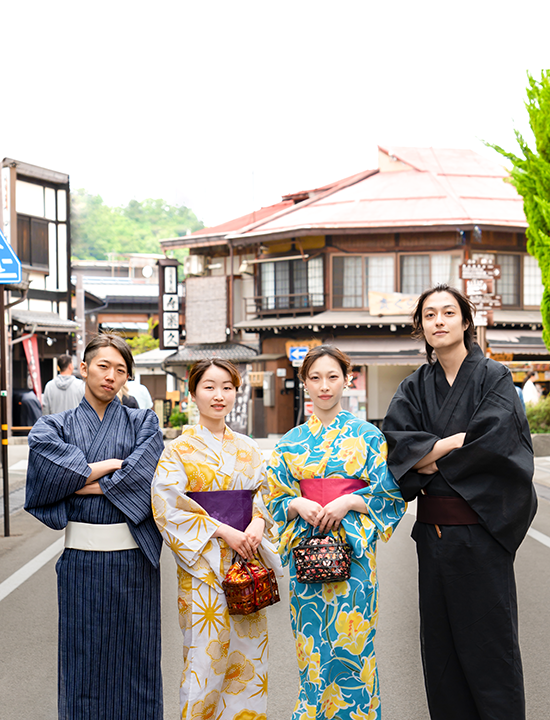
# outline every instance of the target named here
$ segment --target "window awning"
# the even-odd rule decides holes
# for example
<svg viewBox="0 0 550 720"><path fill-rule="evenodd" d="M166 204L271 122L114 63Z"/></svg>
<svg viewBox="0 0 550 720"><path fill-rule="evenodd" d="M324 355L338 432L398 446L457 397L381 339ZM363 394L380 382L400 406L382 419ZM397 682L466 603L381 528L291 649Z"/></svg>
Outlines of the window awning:
<svg viewBox="0 0 550 720"><path fill-rule="evenodd" d="M542 339L542 332L539 330L529 330L523 329L509 330L488 328L486 332L487 343L493 352L498 353L507 353L527 355L548 355L550 354Z"/></svg>
<svg viewBox="0 0 550 720"><path fill-rule="evenodd" d="M22 310L15 308L11 312L12 321L24 326L25 331L31 332L33 331L44 332L67 333L74 332L78 329L79 324L73 321L62 319L59 314L52 312L42 312L30 310Z"/></svg>
<svg viewBox="0 0 550 720"><path fill-rule="evenodd" d="M348 355L353 365L405 365L418 366L426 361L423 343L406 337L394 337L396 338L372 339L365 338L357 339L349 339L343 338L335 340L333 344Z"/></svg>

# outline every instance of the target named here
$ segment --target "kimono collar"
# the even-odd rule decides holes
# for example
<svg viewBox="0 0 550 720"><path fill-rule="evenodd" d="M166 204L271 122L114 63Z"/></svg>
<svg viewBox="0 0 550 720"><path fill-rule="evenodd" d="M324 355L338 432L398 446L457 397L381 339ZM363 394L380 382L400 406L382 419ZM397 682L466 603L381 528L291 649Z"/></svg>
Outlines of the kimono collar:
<svg viewBox="0 0 550 720"><path fill-rule="evenodd" d="M198 423L195 427L203 437L211 438L215 441L219 442L223 444L227 442L231 442L235 440L234 432L226 424L225 427L223 439L221 439L215 435L206 427Z"/></svg>
<svg viewBox="0 0 550 720"><path fill-rule="evenodd" d="M98 413L84 396L81 401L81 405L87 413L93 413L99 422L103 422L111 416L111 414L115 412L123 407L117 396L106 406L104 414L102 419L100 419Z"/></svg>
<svg viewBox="0 0 550 720"><path fill-rule="evenodd" d="M329 426L325 427L319 418L314 413L306 423L313 436L317 436L321 433L323 433L331 429L342 427L347 420L351 417L354 417L349 411L341 410Z"/></svg>

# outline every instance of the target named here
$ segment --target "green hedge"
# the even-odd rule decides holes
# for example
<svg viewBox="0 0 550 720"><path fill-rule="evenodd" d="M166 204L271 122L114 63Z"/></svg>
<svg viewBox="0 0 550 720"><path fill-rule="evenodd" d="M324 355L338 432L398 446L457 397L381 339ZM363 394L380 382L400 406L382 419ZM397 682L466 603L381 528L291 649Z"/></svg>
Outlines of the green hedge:
<svg viewBox="0 0 550 720"><path fill-rule="evenodd" d="M542 400L535 405L528 404L526 407L526 411L531 433L550 433L550 397Z"/></svg>
<svg viewBox="0 0 550 720"><path fill-rule="evenodd" d="M180 428L187 424L188 420L188 416L187 413L174 409L171 414L169 418L169 423L172 428Z"/></svg>

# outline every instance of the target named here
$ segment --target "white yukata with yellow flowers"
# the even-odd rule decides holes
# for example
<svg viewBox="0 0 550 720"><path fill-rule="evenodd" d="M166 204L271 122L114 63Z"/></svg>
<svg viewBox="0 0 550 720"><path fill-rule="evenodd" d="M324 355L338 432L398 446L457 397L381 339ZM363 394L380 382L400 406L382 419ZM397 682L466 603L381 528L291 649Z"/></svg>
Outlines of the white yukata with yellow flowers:
<svg viewBox="0 0 550 720"><path fill-rule="evenodd" d="M291 624L295 636L300 679L300 692L291 720L377 720L381 717L379 687L374 646L378 609L378 586L376 572L376 538L387 541L403 515L406 507L396 482L386 465L387 446L383 435L377 428L342 410L326 429L314 414L307 423L288 432L277 444L268 467L269 494L268 507L279 527L279 550L284 564L290 566L290 598ZM356 478L364 481L365 487L355 492L364 500L367 512L348 511L334 535L346 540L352 547L351 578L341 582L304 584L297 581L292 548L312 532L311 526L299 516L288 521L288 506L293 499L301 496L300 479L331 478Z"/></svg>
<svg viewBox="0 0 550 720"><path fill-rule="evenodd" d="M258 550L263 563L281 577L282 571L279 556L269 539L273 521L266 509L262 494L267 492L264 463L259 448L253 440L226 427L222 441L201 425L185 427L181 436L170 443L159 461L152 488L153 514L165 542L173 552L177 563L179 616L183 635L184 665L180 691L181 714L182 720L266 720L267 698L268 641L266 609L246 616L229 615L221 583L233 562L234 551L221 539L212 536L220 524L186 493L225 490L254 490L253 517L263 517L266 522L266 532Z"/></svg>

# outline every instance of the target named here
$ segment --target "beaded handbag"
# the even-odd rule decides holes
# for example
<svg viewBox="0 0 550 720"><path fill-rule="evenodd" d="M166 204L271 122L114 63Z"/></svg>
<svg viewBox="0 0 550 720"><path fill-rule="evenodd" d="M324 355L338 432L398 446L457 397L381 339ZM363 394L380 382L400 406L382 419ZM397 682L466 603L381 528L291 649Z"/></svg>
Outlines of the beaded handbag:
<svg viewBox="0 0 550 720"><path fill-rule="evenodd" d="M240 559L232 565L222 583L230 615L248 615L270 605L274 604L280 600L277 582L273 570L265 567L258 561L250 562Z"/></svg>
<svg viewBox="0 0 550 720"><path fill-rule="evenodd" d="M299 582L304 583L340 582L349 579L351 572L351 562L352 550L350 545L337 539L332 535L312 535L303 539L293 550L294 561L296 569L296 577Z"/></svg>

